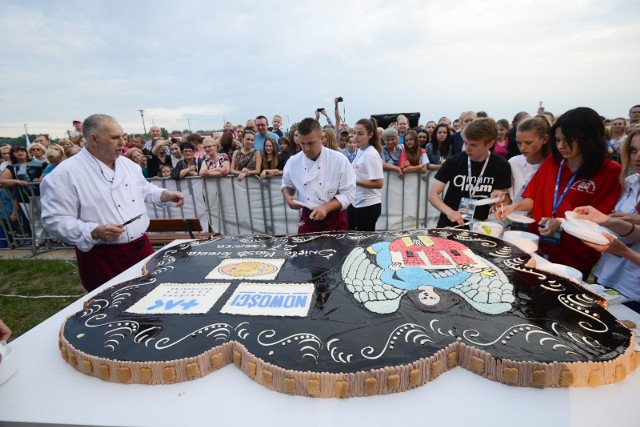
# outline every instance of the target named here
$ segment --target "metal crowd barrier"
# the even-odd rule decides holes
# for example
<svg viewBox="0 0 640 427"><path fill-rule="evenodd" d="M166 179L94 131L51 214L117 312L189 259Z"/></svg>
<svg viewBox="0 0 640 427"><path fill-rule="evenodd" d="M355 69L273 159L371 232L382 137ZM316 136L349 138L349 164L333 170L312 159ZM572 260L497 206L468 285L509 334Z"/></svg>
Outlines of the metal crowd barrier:
<svg viewBox="0 0 640 427"><path fill-rule="evenodd" d="M181 191L185 196L185 204L181 207L158 207L148 202L147 208L150 218L199 218L204 229L222 234L258 234L281 235L297 233L300 212L289 208L280 189L281 176L263 180L255 176L249 176L240 182L233 176L202 179L198 177L189 177L178 181L167 178L150 178L150 182L162 188ZM377 230L399 230L435 227L439 213L427 200L428 191L435 175L434 171L429 171L425 174L413 173L407 174L401 180L396 173L385 171L385 182L382 191L382 213L376 225ZM26 187L28 203L19 204L19 220L12 222L11 217L15 187L0 189L3 204L0 208L1 227L0 232L0 249L29 248L35 256L38 252L71 247L48 236L39 225L40 203L36 185Z"/></svg>
<svg viewBox="0 0 640 427"><path fill-rule="evenodd" d="M229 176L221 178L211 178L203 180L205 212L195 203L189 203L190 195L184 207L192 215L206 219L212 231L223 234L259 234L282 235L295 233L298 227L300 212L289 208L280 190L281 176L263 180L255 176L247 176L243 182ZM376 225L377 230L399 230L434 227L440 213L428 203L428 191L435 174L432 170L425 174L412 173L405 175L404 179L399 179L397 174L385 171L385 184L382 190L382 213ZM184 191L185 183L180 188L178 180L176 187L163 186ZM198 176L184 180L188 182L199 180ZM157 217L172 217L169 215Z"/></svg>
<svg viewBox="0 0 640 427"><path fill-rule="evenodd" d="M31 249L34 254L39 247L43 247L54 242L43 229L40 220L40 208L39 183L31 183L25 186L0 187L0 249L14 249L18 248Z"/></svg>

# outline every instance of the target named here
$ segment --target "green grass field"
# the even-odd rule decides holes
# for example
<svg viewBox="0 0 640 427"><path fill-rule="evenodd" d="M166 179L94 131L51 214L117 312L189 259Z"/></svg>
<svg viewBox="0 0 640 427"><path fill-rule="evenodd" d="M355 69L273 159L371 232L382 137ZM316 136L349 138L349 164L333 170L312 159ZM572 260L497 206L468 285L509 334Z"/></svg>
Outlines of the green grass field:
<svg viewBox="0 0 640 427"><path fill-rule="evenodd" d="M76 261L32 260L0 260L0 305L0 317L12 330L11 340L16 338L67 306L86 293L81 284L77 271ZM21 298L6 295L38 296L73 295L73 297L61 298Z"/></svg>

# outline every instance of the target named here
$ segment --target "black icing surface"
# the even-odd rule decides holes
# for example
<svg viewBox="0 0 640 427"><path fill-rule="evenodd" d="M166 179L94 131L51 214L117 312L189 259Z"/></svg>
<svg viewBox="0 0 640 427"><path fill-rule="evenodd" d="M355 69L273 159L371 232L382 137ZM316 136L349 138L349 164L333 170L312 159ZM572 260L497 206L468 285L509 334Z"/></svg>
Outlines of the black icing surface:
<svg viewBox="0 0 640 427"><path fill-rule="evenodd" d="M405 364L433 354L456 340L489 352L495 357L521 361L562 362L601 361L613 359L623 353L630 343L631 333L596 303L596 297L570 281L551 274L523 267L529 256L500 240L463 231L447 230L425 230L409 232L324 234L306 237L230 236L216 240L192 242L160 251L147 266L151 274L112 287L97 295L87 309L68 318L62 334L77 349L94 356L127 361L165 361L195 356L230 341L238 341L258 358L286 369L321 372L351 372ZM515 297L500 314L490 314L494 308L474 305L467 295L448 290L436 290L441 302L434 307L419 303L418 291L404 291L391 284L385 284L401 294L396 300L397 310L385 315L374 311L344 285L349 275L342 270L358 246L365 249L378 242L392 242L407 237L427 236L461 243L503 272L508 284L503 287ZM207 314L180 315L174 314L144 315L125 313L127 309L161 283L198 283L223 281L205 279L208 273L225 258L284 258L285 262L273 283L313 283L316 287L307 317L273 317L223 314L219 312L241 282L253 282L245 279L224 280L232 284ZM367 258L356 265L371 263L373 271L382 272L371 252L364 252ZM492 275L473 272L473 276L484 280Z"/></svg>

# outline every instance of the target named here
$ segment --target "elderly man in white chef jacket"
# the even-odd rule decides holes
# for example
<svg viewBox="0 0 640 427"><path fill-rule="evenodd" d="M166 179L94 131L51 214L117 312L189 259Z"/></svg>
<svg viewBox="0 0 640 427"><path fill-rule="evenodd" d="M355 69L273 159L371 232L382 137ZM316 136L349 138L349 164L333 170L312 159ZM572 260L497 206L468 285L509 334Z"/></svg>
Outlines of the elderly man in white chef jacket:
<svg viewBox="0 0 640 427"><path fill-rule="evenodd" d="M346 210L355 198L356 184L356 178L352 167L347 158L342 153L324 147L321 142L321 127L317 120L310 118L303 119L297 128L301 152L290 158L284 168L281 188L287 203L293 209L302 209L301 220L298 230L298 234L329 231L348 231L348 224Z"/></svg>
<svg viewBox="0 0 640 427"><path fill-rule="evenodd" d="M173 202L179 207L185 202L182 193L162 189L146 181L139 165L122 156L123 144L123 129L113 117L102 114L94 114L84 120L83 132L86 143L82 151L59 165L41 183L42 223L49 234L75 246L80 278L87 292L93 290L154 252L146 233L149 222L145 204L146 199L160 206Z"/></svg>

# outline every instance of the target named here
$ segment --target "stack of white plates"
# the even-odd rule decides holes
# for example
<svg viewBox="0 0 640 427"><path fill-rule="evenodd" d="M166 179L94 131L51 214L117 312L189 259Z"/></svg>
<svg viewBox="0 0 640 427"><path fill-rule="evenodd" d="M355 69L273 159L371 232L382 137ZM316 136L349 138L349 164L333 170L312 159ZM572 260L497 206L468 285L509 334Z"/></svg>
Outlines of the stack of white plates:
<svg viewBox="0 0 640 427"><path fill-rule="evenodd" d="M597 224L590 221L576 218L575 213L571 211L567 211L565 214L565 220L562 225L563 230L569 234L582 240L601 245L606 245L610 243L602 233L602 231L607 231Z"/></svg>
<svg viewBox="0 0 640 427"><path fill-rule="evenodd" d="M538 249L539 240L539 236L528 232L511 230L503 233L502 239L507 242L516 246L523 251L529 254L535 253Z"/></svg>
<svg viewBox="0 0 640 427"><path fill-rule="evenodd" d="M582 279L582 274L576 269L572 267L563 264L551 263L547 262L536 266L537 269L556 274L556 275L567 278L579 283Z"/></svg>
<svg viewBox="0 0 640 427"><path fill-rule="evenodd" d="M532 218L526 215L527 211L516 211L507 216L507 217L510 221L522 224L530 224L536 221Z"/></svg>

